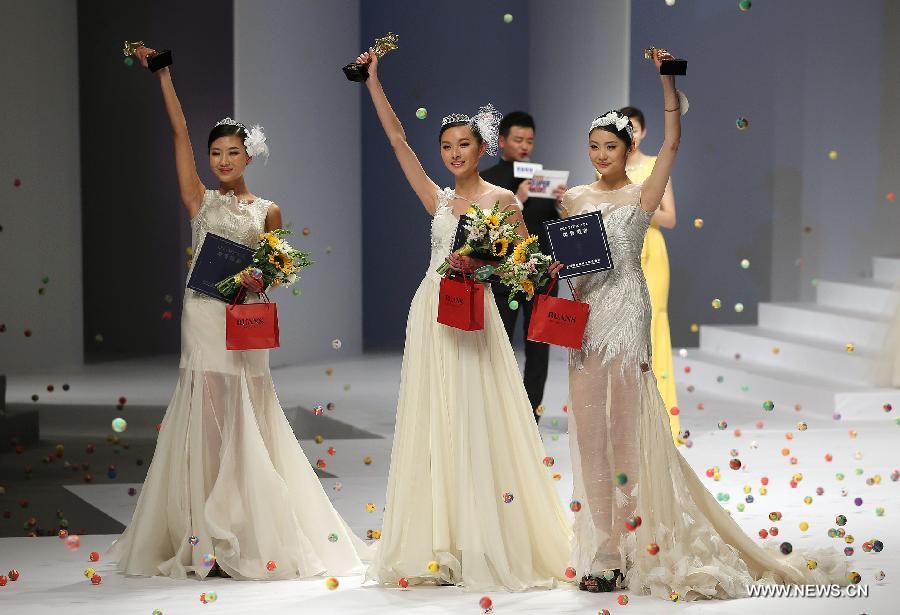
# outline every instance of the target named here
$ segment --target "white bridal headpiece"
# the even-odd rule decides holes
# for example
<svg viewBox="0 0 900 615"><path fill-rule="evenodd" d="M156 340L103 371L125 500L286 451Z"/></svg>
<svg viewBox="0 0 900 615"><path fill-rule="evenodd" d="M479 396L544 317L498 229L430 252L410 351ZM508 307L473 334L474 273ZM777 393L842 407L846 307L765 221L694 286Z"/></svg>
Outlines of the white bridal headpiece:
<svg viewBox="0 0 900 615"><path fill-rule="evenodd" d="M617 131L625 130L629 136L633 141L633 127L630 122L628 116L624 115L617 111L611 110L604 115L596 118L591 124L589 131L590 132L597 128L602 126L615 125Z"/></svg>
<svg viewBox="0 0 900 615"><path fill-rule="evenodd" d="M453 114L443 117L441 124L442 127L450 123L461 122L466 122L475 127L485 143L487 147L486 151L488 155L495 156L498 152L499 125L503 115L490 103L487 104L481 107L475 115L471 117L464 114Z"/></svg>
<svg viewBox="0 0 900 615"><path fill-rule="evenodd" d="M254 157L259 156L263 156L267 162L269 156L269 152L263 127L257 124L249 128L243 124L229 117L227 117L215 123L215 126L224 125L231 125L241 127L247 132L247 136L243 142L249 156Z"/></svg>

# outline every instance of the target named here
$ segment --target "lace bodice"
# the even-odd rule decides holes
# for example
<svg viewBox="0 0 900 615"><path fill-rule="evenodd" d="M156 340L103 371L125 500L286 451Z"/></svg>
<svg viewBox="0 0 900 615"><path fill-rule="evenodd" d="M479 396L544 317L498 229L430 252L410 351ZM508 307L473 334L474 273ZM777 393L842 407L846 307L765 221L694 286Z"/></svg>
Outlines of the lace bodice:
<svg viewBox="0 0 900 615"><path fill-rule="evenodd" d="M431 254L429 266L425 276L439 283L440 277L435 271L449 254L451 250L459 220L453 213L452 208L449 203L455 196L455 192L451 187L438 190L438 204L431 225Z"/></svg>
<svg viewBox="0 0 900 615"><path fill-rule="evenodd" d="M574 285L581 301L589 303L590 311L582 350L571 353L573 359L579 364L586 352L601 352L604 363L623 354L622 366L650 361L650 330L651 310L649 296L641 265L641 253L644 237L652 215L640 208L641 184L630 184L618 190L606 191L587 185L572 188L565 194L562 205L567 217L599 210L603 218L614 266L613 270L577 277Z"/></svg>
<svg viewBox="0 0 900 615"><path fill-rule="evenodd" d="M259 240L259 234L264 232L267 212L271 201L259 198L250 203L239 200L232 190L223 195L216 190L206 190L198 213L191 219L192 241L192 254L198 254L207 233L211 232L249 247L255 247ZM193 293L200 298L205 296L198 293Z"/></svg>

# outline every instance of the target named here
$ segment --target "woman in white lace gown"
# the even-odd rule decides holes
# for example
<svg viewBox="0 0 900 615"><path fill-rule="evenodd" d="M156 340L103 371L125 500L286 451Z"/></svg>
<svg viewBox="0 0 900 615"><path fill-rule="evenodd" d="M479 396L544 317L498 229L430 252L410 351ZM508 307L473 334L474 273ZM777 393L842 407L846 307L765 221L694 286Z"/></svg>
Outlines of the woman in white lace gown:
<svg viewBox="0 0 900 615"><path fill-rule="evenodd" d="M378 80L378 59L371 50L356 60L369 66L368 88L378 115L406 177L432 218L431 257L425 276L414 297L409 311L383 529L376 556L365 577L394 586L404 577L409 583L456 584L471 590L505 589L515 591L535 587L552 587L564 575L568 560L571 532L547 468L542 463L545 454L516 361L491 292L484 292L484 330L467 332L436 323L440 278L434 271L449 254L459 218L470 206L490 208L498 199L524 227L513 193L483 181L478 174L478 160L494 137L485 134L482 122L472 123L463 118L442 124L440 139L443 162L455 177L455 189L439 189L423 170ZM473 269L471 259L453 256L450 264L456 269ZM507 504L504 493L513 496Z"/></svg>
<svg viewBox="0 0 900 615"><path fill-rule="evenodd" d="M847 583L845 557L834 549L784 555L776 547L764 549L747 536L707 490L673 443L667 413L651 369L650 333L651 307L641 264L642 244L652 215L661 202L680 139L680 101L671 76L662 76L665 110L665 138L651 174L643 184L632 184L625 173L627 154L633 150L632 129L627 117L614 110L594 120L589 130L589 158L602 177L594 183L569 189L561 203L566 217L600 210L609 240L614 269L577 278L576 291L591 307L582 349L570 351L570 440L574 479L574 499L583 505L576 516L572 560L581 579L580 587L589 591L610 591L617 586L667 599L673 591L685 600L747 596L747 585L759 582L810 583ZM814 570L807 566L810 559L818 561Z"/></svg>
<svg viewBox="0 0 900 615"><path fill-rule="evenodd" d="M191 573L200 579L212 574L244 579L284 579L322 574L343 575L363 572L361 557L369 558L370 548L353 534L332 506L291 429L275 394L266 350L228 351L225 347L225 304L186 288L181 327L180 377L161 425L155 452L130 525L110 549L111 557L127 575L184 577ZM193 255L198 254L208 231L251 247L257 245L260 233L282 226L278 205L248 192L242 173L251 160L247 150L247 129L228 118L214 127L209 140L209 163L220 184L217 190L207 190L198 177L186 123L167 68L157 72L174 137L177 173L182 199L191 219ZM250 290L260 290L253 278L246 276L243 284ZM142 48L137 55L144 66L150 49Z"/></svg>

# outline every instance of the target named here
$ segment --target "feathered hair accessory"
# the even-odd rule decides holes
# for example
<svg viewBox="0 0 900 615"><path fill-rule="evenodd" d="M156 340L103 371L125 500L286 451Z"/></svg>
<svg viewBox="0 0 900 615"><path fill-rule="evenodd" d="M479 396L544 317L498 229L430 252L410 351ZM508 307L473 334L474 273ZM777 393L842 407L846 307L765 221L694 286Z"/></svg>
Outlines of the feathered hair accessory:
<svg viewBox="0 0 900 615"><path fill-rule="evenodd" d="M477 131L486 145L486 154L493 156L497 155L498 150L499 125L503 115L490 103L480 107L475 116L470 116L463 114L453 114L443 117L441 124L442 127L451 123L466 122Z"/></svg>
<svg viewBox="0 0 900 615"><path fill-rule="evenodd" d="M269 152L263 127L257 124L249 128L242 123L235 120L229 117L227 117L215 123L215 126L224 125L236 126L243 129L248 134L243 143L248 155L252 157L263 156L267 162L269 156Z"/></svg>
<svg viewBox="0 0 900 615"><path fill-rule="evenodd" d="M630 140L633 140L633 126L627 116L615 110L610 110L605 114L594 119L590 126L589 132L599 127L611 125L615 125L616 130L620 132L624 129L628 135Z"/></svg>

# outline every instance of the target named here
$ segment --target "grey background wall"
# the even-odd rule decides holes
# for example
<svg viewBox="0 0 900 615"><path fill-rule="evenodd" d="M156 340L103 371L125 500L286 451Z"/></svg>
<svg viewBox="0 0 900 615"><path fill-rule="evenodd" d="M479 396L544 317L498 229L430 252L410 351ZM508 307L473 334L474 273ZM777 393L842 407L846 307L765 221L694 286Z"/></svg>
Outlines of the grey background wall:
<svg viewBox="0 0 900 615"><path fill-rule="evenodd" d="M80 86L84 300L84 359L101 360L179 352L179 327L187 258L185 250L191 244L189 222L178 193L170 128L163 105L158 78L136 63L128 67L121 52L124 38L139 39L159 49L173 49L173 79L188 123L200 177L208 187L215 183L206 158L206 138L215 121L234 112L233 14L231 0L185 2L158 0L151 5L122 3L104 0L78 2L78 66L69 70ZM165 311L173 311L171 320L162 319ZM166 294L173 298L171 305L165 301Z"/></svg>
<svg viewBox="0 0 900 615"><path fill-rule="evenodd" d="M673 179L679 216L678 228L666 233L672 271L669 311L674 345L694 346L698 338L689 332L690 323L755 323L757 301L811 299L814 277L852 278L871 269L871 255L893 251L900 224L896 205L889 205L883 197L897 170L897 123L891 116L897 107L896 60L891 59L892 74L881 64L896 36L882 36L891 31L883 16L890 15L896 29L897 9L888 2L845 3L839 1L756 3L748 13L737 10L736 3L699 0L668 6L660 2L632 3L632 59L648 44L666 45L689 61L689 75L678 82L692 102ZM646 62L631 64L631 103L646 110L649 134L644 151L653 152L662 140L661 90ZM738 132L734 123L741 115L750 121L749 129ZM724 306L714 311L709 302L718 296ZM752 261L749 270L739 268L742 257ZM703 230L694 229L693 218L704 220ZM736 301L747 306L743 313L733 311ZM880 161L894 160L894 165L880 168ZM837 161L827 157L830 150L838 151Z"/></svg>
<svg viewBox="0 0 900 615"><path fill-rule="evenodd" d="M76 6L65 0L49 0L39 3L0 0L0 70L4 83L0 104L2 146L0 150L0 283L0 329L0 372L40 367L50 362L57 364L81 363L82 348L81 225L77 55L68 52L77 48ZM31 338L24 335L26 328L32 332ZM40 287L47 289L42 296L38 292Z"/></svg>
<svg viewBox="0 0 900 615"><path fill-rule="evenodd" d="M343 77L340 67L358 54L360 1L296 2L292 0L235 0L235 47L234 86L237 117L246 123L261 123L266 129L272 159L265 166L256 160L247 176L251 190L280 204L285 222L295 229L294 246L313 252L316 263L299 281L300 297L280 289L271 298L278 301L281 330L281 348L270 355L273 365L295 363L333 354L332 339L342 339L342 353L360 352L362 345L362 237L360 203L360 99L357 89Z"/></svg>

